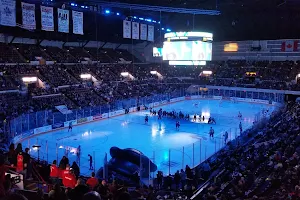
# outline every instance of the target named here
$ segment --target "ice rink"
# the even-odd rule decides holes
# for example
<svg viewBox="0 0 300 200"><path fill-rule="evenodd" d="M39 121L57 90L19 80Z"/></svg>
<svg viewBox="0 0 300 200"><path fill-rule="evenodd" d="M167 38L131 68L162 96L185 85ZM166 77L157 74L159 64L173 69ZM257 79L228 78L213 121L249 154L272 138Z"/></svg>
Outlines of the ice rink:
<svg viewBox="0 0 300 200"><path fill-rule="evenodd" d="M271 113L274 107L269 105L239 102L235 103L230 101L218 100L188 100L160 107L167 111L181 111L185 114L196 115L204 115L206 119L210 116L216 119L216 125L207 124L207 119L205 122L181 120L181 125L178 131L175 128L175 120L170 118L164 118L159 121L157 116L150 116L148 124L144 122L145 115L150 111L142 111L93 122L73 127L73 131L69 132L65 129L39 135L23 141L23 149L37 144L41 146L39 153L40 159L46 160L51 163L55 158L59 162L63 155L68 151L67 155L70 160L70 165L74 161L78 161L75 151L78 146L81 145L80 167L81 173L86 175L90 174L88 157L88 153L92 155L97 169L103 166L103 162L106 152L110 160L109 150L113 146L124 148L133 148L139 150L153 161L164 174L172 173L186 165L192 167L197 165L224 146L224 139L223 135L226 130L229 134L229 140L233 139L239 135L239 122L241 121L244 130L252 126L253 122L258 115L261 115L262 111L269 109ZM213 127L215 134L214 139L209 138L209 127ZM37 157L37 150L31 148L31 155ZM237 118L238 112L242 112L242 119ZM158 111L159 107L154 109Z"/></svg>

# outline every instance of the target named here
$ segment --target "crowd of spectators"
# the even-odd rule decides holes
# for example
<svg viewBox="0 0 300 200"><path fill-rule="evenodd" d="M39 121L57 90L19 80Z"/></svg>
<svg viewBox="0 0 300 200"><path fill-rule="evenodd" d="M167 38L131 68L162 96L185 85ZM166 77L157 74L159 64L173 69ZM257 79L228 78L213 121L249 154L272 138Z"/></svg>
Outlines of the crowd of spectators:
<svg viewBox="0 0 300 200"><path fill-rule="evenodd" d="M299 144L300 140L299 135L299 126L300 104L296 104L290 103L278 113L272 116L268 122L259 129L251 130L243 135L247 142L225 149L209 162L211 168L210 173L213 173L213 178L203 189L197 199L218 199L222 200L233 199L270 199L274 200L293 199L299 199Z"/></svg>
<svg viewBox="0 0 300 200"><path fill-rule="evenodd" d="M112 179L105 180L97 179L94 173L89 178L79 176L79 166L74 162L71 166L67 158L63 157L59 164L55 161L49 166L44 165L42 170L48 169L46 175L44 172L45 179L53 184L48 196L49 199L63 199L80 200L85 198L84 195L92 193L102 199L147 199L164 199L167 197L170 199L184 199L186 195L190 198L193 194L201 189L196 199L202 199L206 200L215 199L227 200L232 199L270 199L274 200L295 199L299 199L299 169L300 161L299 156L300 152L299 147L300 141L299 130L300 104L290 102L287 105L271 115L269 119L265 119L262 124L258 124L251 129L247 131L239 138L235 141L228 143L226 147L214 156L210 158L199 166L193 169L188 166L184 170L178 171L173 175L163 176L162 172L158 172L153 186L148 187L144 186L140 187L140 184L128 186L128 183L115 177ZM17 148L11 145L3 163L13 167L18 165L17 156L22 152L23 157L27 156L28 150L23 151L22 147L19 143ZM31 178L31 171L27 169L30 165L27 158L23 160L26 177ZM5 180L2 183L8 195L10 193Z"/></svg>

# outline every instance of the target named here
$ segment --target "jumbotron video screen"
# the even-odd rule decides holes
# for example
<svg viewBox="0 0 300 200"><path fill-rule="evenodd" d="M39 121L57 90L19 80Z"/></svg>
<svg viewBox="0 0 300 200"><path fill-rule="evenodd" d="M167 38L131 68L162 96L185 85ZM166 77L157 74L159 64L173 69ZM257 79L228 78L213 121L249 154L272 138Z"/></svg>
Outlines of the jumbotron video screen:
<svg viewBox="0 0 300 200"><path fill-rule="evenodd" d="M163 47L163 60L167 60L172 61L172 60L187 61L187 60L192 61L190 60L199 61L211 61L212 57L212 43L205 42L199 41L165 41Z"/></svg>

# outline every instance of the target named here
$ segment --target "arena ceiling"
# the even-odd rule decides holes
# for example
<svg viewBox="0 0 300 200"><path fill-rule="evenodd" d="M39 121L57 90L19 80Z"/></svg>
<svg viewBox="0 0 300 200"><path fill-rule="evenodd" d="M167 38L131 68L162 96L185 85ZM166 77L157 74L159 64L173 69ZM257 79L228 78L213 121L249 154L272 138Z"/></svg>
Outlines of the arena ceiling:
<svg viewBox="0 0 300 200"><path fill-rule="evenodd" d="M171 7L193 9L219 10L221 15L201 15L185 14L150 11L146 12L142 10L132 9L111 8L121 12L124 18L130 16L138 16L149 17L158 21L161 21L161 26L171 29L173 31L207 31L213 33L215 41L234 40L251 40L274 39L287 39L300 38L300 4L298 0L119 0L118 2L122 3ZM12 33L18 36L28 36L38 38L46 38L67 41L82 40L83 42L89 40L95 40L124 43L135 43L140 41L131 41L122 39L122 20L120 17L106 16L102 14L97 15L93 12L86 10L84 20L84 36L76 36L78 35L56 33L52 34L38 30L34 32L30 32L19 29L16 30L12 28L0 27L0 32L8 33ZM52 3L54 7L60 7L64 4L69 4L72 2L80 3L89 6L96 6L100 0L90 0L86 1L78 0L53 0ZM161 36L165 33L159 30L160 25L156 24L156 43L163 41ZM41 2L36 0L27 0L28 3L32 2L37 4ZM17 0L19 3L19 8L17 12L21 13L20 6L21 0ZM16 20L21 23L20 13ZM42 2L50 2L50 0L43 0ZM115 2L115 0L106 0L110 2Z"/></svg>
<svg viewBox="0 0 300 200"><path fill-rule="evenodd" d="M162 24L168 27L173 31L189 31L193 30L214 32L215 41L231 40L274 39L299 38L300 24L300 4L299 0L117 0L105 0L109 2L116 2L134 4L139 4L155 6L163 6L181 8L196 9L219 10L222 15L217 16L168 13L148 12L136 10L127 11L127 15L133 15L146 14L153 18L157 19L161 17ZM97 0L89 0L88 2L92 4L97 4Z"/></svg>

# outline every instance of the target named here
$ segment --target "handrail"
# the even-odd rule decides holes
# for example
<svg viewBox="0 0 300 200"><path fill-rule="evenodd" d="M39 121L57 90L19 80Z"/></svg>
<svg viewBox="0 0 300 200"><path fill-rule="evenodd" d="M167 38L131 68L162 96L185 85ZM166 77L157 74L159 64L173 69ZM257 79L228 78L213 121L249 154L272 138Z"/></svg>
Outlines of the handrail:
<svg viewBox="0 0 300 200"><path fill-rule="evenodd" d="M39 173L36 168L35 165L32 165L33 170L36 174L43 184L48 184L46 182Z"/></svg>

